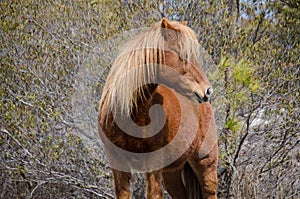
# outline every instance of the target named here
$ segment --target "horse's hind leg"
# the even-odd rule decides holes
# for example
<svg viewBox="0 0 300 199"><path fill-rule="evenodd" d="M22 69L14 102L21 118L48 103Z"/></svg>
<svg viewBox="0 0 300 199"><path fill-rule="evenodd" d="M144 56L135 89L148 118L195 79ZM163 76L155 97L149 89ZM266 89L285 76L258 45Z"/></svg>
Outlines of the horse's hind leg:
<svg viewBox="0 0 300 199"><path fill-rule="evenodd" d="M216 199L217 197L217 186L218 182L217 175L218 153L218 148L217 144L216 144L210 153L204 158L200 159L197 153L193 154L189 160L188 160L195 173L196 174L201 186L202 195L204 199Z"/></svg>
<svg viewBox="0 0 300 199"><path fill-rule="evenodd" d="M130 199L131 197L130 189L130 185L131 173L124 172L113 169L112 171L113 171L115 187L115 194L117 199Z"/></svg>
<svg viewBox="0 0 300 199"><path fill-rule="evenodd" d="M146 174L147 192L146 197L147 195L147 199L161 199L163 198L163 194L161 184L161 172L151 172Z"/></svg>
<svg viewBox="0 0 300 199"><path fill-rule="evenodd" d="M182 169L175 171L166 171L162 173L164 185L167 191L172 198L173 199L186 199L186 193L184 185L182 181L182 177L181 175Z"/></svg>

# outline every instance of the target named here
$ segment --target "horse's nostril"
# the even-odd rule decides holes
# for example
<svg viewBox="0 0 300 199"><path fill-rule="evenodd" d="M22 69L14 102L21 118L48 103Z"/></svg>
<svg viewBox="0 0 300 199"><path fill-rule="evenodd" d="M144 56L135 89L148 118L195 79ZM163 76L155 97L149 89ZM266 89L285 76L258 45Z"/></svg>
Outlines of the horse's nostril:
<svg viewBox="0 0 300 199"><path fill-rule="evenodd" d="M205 92L206 97L210 97L212 95L213 91L213 89L211 88L207 88Z"/></svg>

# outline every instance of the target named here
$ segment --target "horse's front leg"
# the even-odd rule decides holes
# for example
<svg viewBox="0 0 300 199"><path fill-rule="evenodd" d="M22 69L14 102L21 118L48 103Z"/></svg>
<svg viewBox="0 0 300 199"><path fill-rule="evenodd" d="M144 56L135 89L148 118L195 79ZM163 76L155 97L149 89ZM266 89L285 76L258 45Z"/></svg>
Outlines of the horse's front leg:
<svg viewBox="0 0 300 199"><path fill-rule="evenodd" d="M130 199L131 197L130 189L130 185L131 173L124 172L113 169L114 180L115 188L115 194L117 199Z"/></svg>
<svg viewBox="0 0 300 199"><path fill-rule="evenodd" d="M199 182L201 186L201 190L203 198L206 199L216 199L217 197L217 187L218 183L217 174L218 154L218 145L216 144L210 153L205 157L201 159L199 157L197 153L193 154L189 160L188 160L194 171L197 176Z"/></svg>
<svg viewBox="0 0 300 199"><path fill-rule="evenodd" d="M147 199L162 199L163 197L163 193L161 183L162 179L161 172L151 172L146 174L147 192L146 197L147 195Z"/></svg>

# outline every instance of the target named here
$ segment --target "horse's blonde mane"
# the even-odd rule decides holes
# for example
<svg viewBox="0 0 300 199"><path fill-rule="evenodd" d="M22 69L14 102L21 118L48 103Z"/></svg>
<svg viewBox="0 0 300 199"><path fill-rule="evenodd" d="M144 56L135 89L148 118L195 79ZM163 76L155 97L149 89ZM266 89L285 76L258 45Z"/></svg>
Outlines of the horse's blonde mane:
<svg viewBox="0 0 300 199"><path fill-rule="evenodd" d="M137 103L137 98L135 94L137 88L140 88L147 83L155 81L157 71L157 67L159 64L163 64L164 51L168 50L168 42L166 42L162 33L161 22L159 22L149 29L141 33L135 38L124 45L119 55L115 60L111 68L105 85L102 93L102 97L100 102L101 116L102 121L110 113L119 113L123 115L129 116L133 108ZM186 26L178 22L169 22L179 29L180 35L176 41L179 48L179 55L184 55L186 59L192 55L198 56L198 43L194 32ZM139 90L139 94L143 94L143 90Z"/></svg>

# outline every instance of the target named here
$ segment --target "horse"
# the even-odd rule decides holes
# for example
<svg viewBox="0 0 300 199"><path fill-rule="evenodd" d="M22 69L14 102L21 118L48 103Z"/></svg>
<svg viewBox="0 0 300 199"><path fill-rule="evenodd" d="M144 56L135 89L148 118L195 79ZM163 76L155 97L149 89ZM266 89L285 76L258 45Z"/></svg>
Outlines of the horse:
<svg viewBox="0 0 300 199"><path fill-rule="evenodd" d="M131 199L130 184L133 172L146 172L146 198L163 198L163 187L172 198L178 199L217 198L217 178L218 148L214 115L210 101L213 89L198 61L199 53L199 45L194 31L188 27L186 22L170 21L165 18L124 44L113 64L107 77L101 96L98 117L99 134L104 146L105 154L111 166L114 179L115 196L119 199Z"/></svg>

